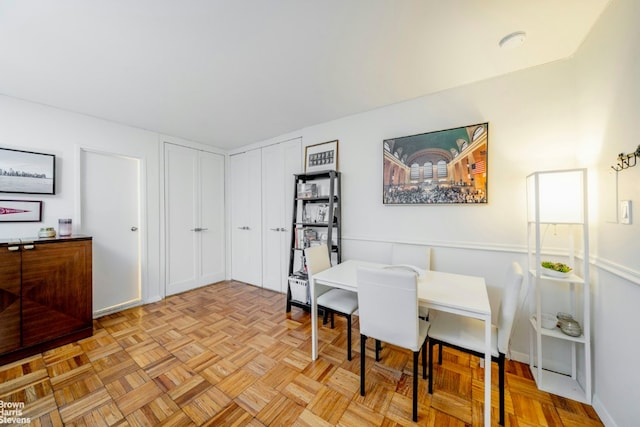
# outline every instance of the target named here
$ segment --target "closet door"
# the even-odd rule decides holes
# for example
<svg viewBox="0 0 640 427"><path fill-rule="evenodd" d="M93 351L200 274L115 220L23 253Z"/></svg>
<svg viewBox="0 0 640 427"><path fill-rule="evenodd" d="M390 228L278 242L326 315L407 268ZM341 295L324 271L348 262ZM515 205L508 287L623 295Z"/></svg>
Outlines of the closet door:
<svg viewBox="0 0 640 427"><path fill-rule="evenodd" d="M199 222L201 230L195 233L197 248L200 254L196 267L200 283L204 285L217 282L225 279L225 218L224 185L225 176L224 161L224 156L202 151L199 159L200 182L199 191Z"/></svg>
<svg viewBox="0 0 640 427"><path fill-rule="evenodd" d="M166 294L170 295L219 281L224 279L224 156L167 143L165 147L165 164L166 242Z"/></svg>
<svg viewBox="0 0 640 427"><path fill-rule="evenodd" d="M231 257L232 279L262 287L262 256L261 233L261 150L257 149L230 156L230 166L229 175L230 179L231 227Z"/></svg>
<svg viewBox="0 0 640 427"><path fill-rule="evenodd" d="M291 230L293 206L294 174L301 172L301 139L295 139L267 147L262 149L263 239L263 267L262 272L264 288L283 293L287 291L287 284L288 268L290 252Z"/></svg>

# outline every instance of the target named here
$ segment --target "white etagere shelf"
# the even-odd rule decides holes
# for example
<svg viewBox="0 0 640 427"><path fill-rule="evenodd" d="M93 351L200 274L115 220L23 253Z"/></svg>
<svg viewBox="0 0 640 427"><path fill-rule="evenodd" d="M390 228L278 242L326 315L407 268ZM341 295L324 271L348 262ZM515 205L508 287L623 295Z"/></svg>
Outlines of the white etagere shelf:
<svg viewBox="0 0 640 427"><path fill-rule="evenodd" d="M557 171L537 172L527 176L528 215L528 243L529 279L535 291L535 306L530 317L530 369L539 389L591 405L592 394L591 337L588 224L587 207L587 169L574 169ZM542 315L549 300L543 298L543 292L550 289L561 293L566 291L568 306L562 310L572 315L581 324L582 332L578 337L565 334L558 326L548 329L542 327ZM570 346L570 373L559 373L545 368L545 362L543 350L551 341L554 346ZM555 277L546 274L540 264L549 258L556 262L560 259L580 273L571 273L566 277ZM560 250L544 247L545 227L560 228L567 237L566 247ZM562 361L552 361L554 366L563 365ZM576 257L577 252L581 258Z"/></svg>
<svg viewBox="0 0 640 427"><path fill-rule="evenodd" d="M581 385L576 380L569 376L557 373L547 370L542 370L532 369L531 371L539 389L554 394L577 401L590 404L590 398L588 402L585 397L585 391Z"/></svg>

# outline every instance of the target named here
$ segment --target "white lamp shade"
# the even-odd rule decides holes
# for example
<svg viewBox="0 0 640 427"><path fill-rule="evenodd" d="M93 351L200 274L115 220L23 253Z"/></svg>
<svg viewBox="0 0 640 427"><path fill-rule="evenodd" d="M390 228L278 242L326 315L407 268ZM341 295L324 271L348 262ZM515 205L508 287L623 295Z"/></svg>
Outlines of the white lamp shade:
<svg viewBox="0 0 640 427"><path fill-rule="evenodd" d="M583 200L585 173L584 168L575 170L538 172L532 174L527 177L528 209L528 221L536 221L536 207L539 211L539 222L556 224L567 223L584 223L584 198Z"/></svg>

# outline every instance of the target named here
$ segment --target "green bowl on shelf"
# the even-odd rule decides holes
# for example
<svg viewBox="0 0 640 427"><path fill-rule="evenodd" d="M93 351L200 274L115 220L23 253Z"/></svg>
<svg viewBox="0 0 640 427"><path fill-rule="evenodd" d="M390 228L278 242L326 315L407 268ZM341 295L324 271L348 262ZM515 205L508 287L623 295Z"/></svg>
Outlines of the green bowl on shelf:
<svg viewBox="0 0 640 427"><path fill-rule="evenodd" d="M572 273L572 268L565 264L557 262L545 261L541 262L542 272L545 275L553 277L564 278L569 277Z"/></svg>

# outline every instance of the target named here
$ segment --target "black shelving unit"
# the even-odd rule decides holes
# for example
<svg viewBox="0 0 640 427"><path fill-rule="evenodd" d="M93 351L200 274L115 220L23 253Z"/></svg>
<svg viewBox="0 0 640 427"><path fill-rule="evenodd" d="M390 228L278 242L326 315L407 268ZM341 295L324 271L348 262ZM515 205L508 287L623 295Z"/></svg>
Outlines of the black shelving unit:
<svg viewBox="0 0 640 427"><path fill-rule="evenodd" d="M294 175L294 197L291 233L290 258L288 276L305 284L308 296L308 276L306 272L303 248L317 244L322 244L326 241L332 265L341 263L341 179L340 172L334 171L322 171L310 173ZM292 297L291 281L288 283L286 312L290 312L292 305L307 310L311 309L309 303Z"/></svg>

